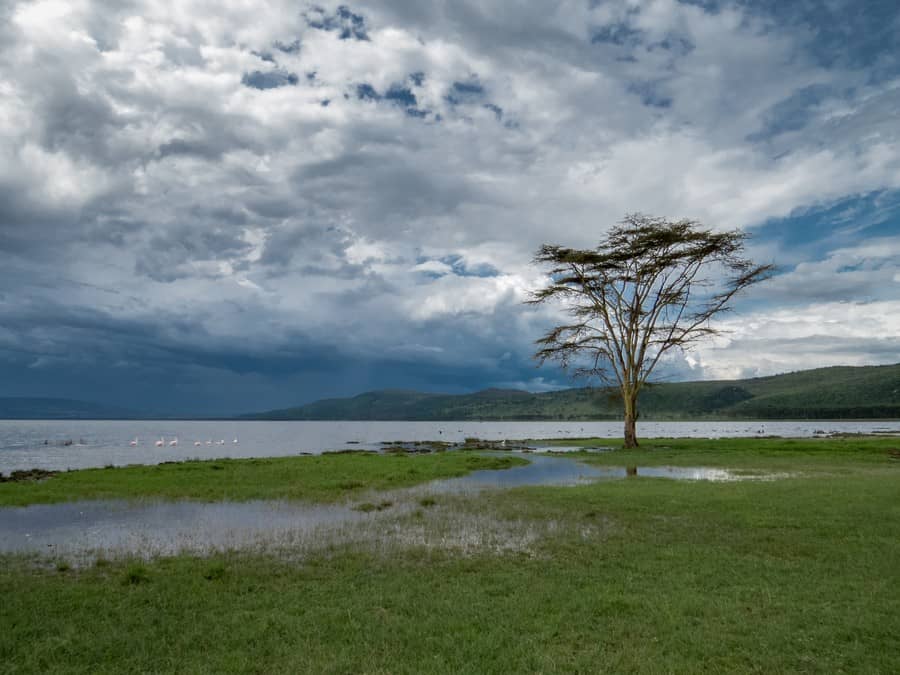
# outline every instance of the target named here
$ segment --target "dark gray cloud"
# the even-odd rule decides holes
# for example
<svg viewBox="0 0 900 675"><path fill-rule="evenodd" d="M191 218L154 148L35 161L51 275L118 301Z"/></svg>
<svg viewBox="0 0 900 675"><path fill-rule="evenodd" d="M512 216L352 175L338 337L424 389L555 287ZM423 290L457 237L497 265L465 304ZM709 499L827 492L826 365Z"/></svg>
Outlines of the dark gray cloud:
<svg viewBox="0 0 900 675"><path fill-rule="evenodd" d="M642 103L647 106L659 108L667 108L671 107L673 102L672 98L662 93L658 84L653 82L634 82L629 85L628 90L639 97Z"/></svg>
<svg viewBox="0 0 900 675"><path fill-rule="evenodd" d="M136 271L156 281L171 282L181 278L198 275L196 268L188 267L189 263L197 261L225 261L241 257L250 250L251 245L237 234L234 228L205 224L201 218L197 220L206 227L198 226L198 222L165 231L165 233L152 237L137 262ZM231 265L228 269L212 267L207 274L215 278L231 273Z"/></svg>
<svg viewBox="0 0 900 675"><path fill-rule="evenodd" d="M194 155L207 160L214 160L221 157L224 148L213 145L202 140L192 140L177 138L171 140L161 144L158 149L158 158L163 159L169 156L186 155Z"/></svg>

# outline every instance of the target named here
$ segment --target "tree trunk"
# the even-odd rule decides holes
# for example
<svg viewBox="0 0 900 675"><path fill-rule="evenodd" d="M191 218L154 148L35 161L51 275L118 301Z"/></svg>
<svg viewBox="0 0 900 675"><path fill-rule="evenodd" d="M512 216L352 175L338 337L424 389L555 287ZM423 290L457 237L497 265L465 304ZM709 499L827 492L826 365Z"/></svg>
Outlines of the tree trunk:
<svg viewBox="0 0 900 675"><path fill-rule="evenodd" d="M623 395L625 411L624 432L624 448L631 449L639 447L636 432L637 406L637 396L630 394Z"/></svg>
<svg viewBox="0 0 900 675"><path fill-rule="evenodd" d="M636 421L634 416L626 415L625 419L624 434L624 448L629 449L638 448L638 443L636 433Z"/></svg>

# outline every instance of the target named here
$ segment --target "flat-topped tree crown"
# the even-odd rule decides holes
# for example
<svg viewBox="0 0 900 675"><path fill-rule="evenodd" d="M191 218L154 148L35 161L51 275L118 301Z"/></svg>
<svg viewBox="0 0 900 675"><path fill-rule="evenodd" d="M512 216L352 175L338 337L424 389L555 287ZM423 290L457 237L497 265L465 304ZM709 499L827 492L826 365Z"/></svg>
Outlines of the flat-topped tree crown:
<svg viewBox="0 0 900 675"><path fill-rule="evenodd" d="M747 235L739 230L715 232L690 219L674 220L629 213L622 222L611 229L595 249L573 249L555 245L541 245L533 262L549 267L550 284L532 294L529 304L539 304L555 298L563 302L574 321L554 328L538 341L537 359L542 363L551 358L581 376L597 376L620 389L625 409L625 447L636 447L637 395L664 354L674 348L686 349L699 339L721 332L709 324L713 316L731 310L731 301L741 290L770 276L773 265L757 265L742 255Z"/></svg>

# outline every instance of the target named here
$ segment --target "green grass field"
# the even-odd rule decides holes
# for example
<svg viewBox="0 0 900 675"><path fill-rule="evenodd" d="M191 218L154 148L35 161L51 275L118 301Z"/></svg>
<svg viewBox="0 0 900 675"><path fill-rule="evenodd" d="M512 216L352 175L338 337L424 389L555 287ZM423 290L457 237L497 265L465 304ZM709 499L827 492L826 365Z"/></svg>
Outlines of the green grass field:
<svg viewBox="0 0 900 675"><path fill-rule="evenodd" d="M34 503L50 503L83 499L134 499L143 498L244 501L254 499L295 499L330 503L369 490L383 490L405 487L430 480L460 476L477 469L504 469L524 461L515 457L485 457L470 453L440 453L415 455L354 452L311 456L178 462L151 466L136 465L61 472L45 480L0 483L0 506L21 506Z"/></svg>
<svg viewBox="0 0 900 675"><path fill-rule="evenodd" d="M792 439L779 438L669 439L640 439L640 448L630 451L623 450L621 440L599 439L561 439L542 442L547 445L613 448L614 452L586 452L573 455L582 461L602 465L644 465L703 466L742 469L758 469L826 472L833 469L843 471L860 471L872 466L883 467L893 451L900 453L900 438L882 437L845 436L832 438Z"/></svg>
<svg viewBox="0 0 900 675"><path fill-rule="evenodd" d="M422 543L393 539L388 546L328 546L301 559L236 551L209 558L181 556L166 559L105 561L83 568L8 556L0 564L0 673L92 672L413 673L603 672L614 673L897 673L900 667L900 462L890 456L899 439L850 439L826 440L646 441L642 450L591 455L590 462L700 465L792 473L791 479L729 483L685 482L640 477L569 488L524 488L472 497L441 497L397 519L393 526L438 534ZM417 461L421 458L360 457L341 456L363 474L379 472L379 463ZM506 533L507 547L496 548L477 534L488 525Z"/></svg>

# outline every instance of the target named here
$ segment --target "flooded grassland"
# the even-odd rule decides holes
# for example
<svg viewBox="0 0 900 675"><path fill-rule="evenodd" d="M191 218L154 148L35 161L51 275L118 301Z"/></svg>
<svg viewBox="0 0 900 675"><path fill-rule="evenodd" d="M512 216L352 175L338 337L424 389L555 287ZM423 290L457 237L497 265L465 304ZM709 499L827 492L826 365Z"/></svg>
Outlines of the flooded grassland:
<svg viewBox="0 0 900 675"><path fill-rule="evenodd" d="M648 441L637 451L623 451L607 440L579 439L563 456L554 442L535 444L546 452L462 452L361 454L208 462L98 470L0 484L0 527L0 657L17 672L95 671L346 672L666 671L691 672L710 667L727 671L897 671L900 534L900 465L896 438L790 440Z"/></svg>

